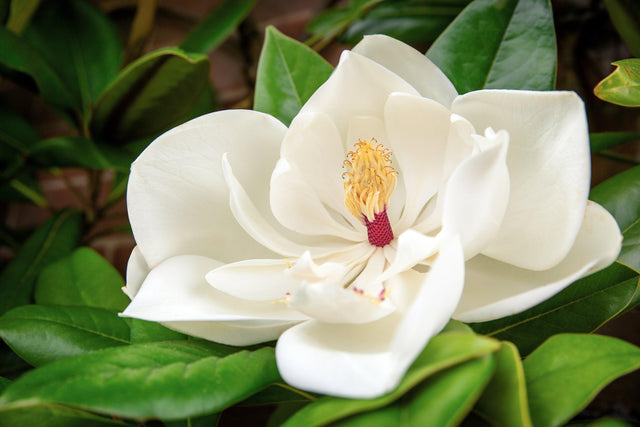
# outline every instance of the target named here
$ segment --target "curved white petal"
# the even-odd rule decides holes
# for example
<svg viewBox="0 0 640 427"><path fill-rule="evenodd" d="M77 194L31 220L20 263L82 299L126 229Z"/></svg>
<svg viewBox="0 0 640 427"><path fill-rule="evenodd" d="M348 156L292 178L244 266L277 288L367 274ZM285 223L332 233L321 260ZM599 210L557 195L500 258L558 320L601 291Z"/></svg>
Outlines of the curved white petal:
<svg viewBox="0 0 640 427"><path fill-rule="evenodd" d="M518 268L481 255L467 262L467 276L464 293L455 317L461 321L470 322L488 321L523 311L551 297L579 278L605 267L615 260L619 252L622 238L616 222L606 210L594 202L588 202L585 217L574 245L565 259L553 268L545 271L534 271Z"/></svg>
<svg viewBox="0 0 640 427"><path fill-rule="evenodd" d="M138 293L121 316L173 324L179 323L183 326L179 330L193 335L201 336L206 327L200 325L192 330L188 325L198 325L199 323L222 322L232 326L237 323L239 326L255 328L258 335L261 329L270 333L253 343L272 339L273 326L283 327L284 324L292 325L306 318L291 310L284 304L246 301L232 297L215 289L206 282L205 277L206 273L220 266L220 262L205 257L184 255L171 258L161 263L149 273ZM230 342L223 336L218 338L207 334L206 338L225 343Z"/></svg>
<svg viewBox="0 0 640 427"><path fill-rule="evenodd" d="M427 275L414 276L411 271L395 277L395 286L416 287L415 298L404 314L397 311L377 321L362 325L344 324L333 324L311 321L292 327L283 333L276 346L276 358L280 374L288 384L305 390L350 398L367 398L376 397L395 388L410 365L424 347L428 340L446 324L457 303L462 287L464 273L463 258L459 242L454 239L450 244L444 247L431 272ZM416 282L403 284L404 278L409 276L422 278Z"/></svg>
<svg viewBox="0 0 640 427"><path fill-rule="evenodd" d="M278 158L280 145L287 127L272 117L256 111L232 110L212 113L192 120L164 134L151 143L132 165L127 194L128 213L136 241L148 265L153 268L168 257L184 254L197 254L227 261L273 255L255 242L236 222L228 206L229 193L221 172L221 154L227 151L231 163L236 165L238 178L261 211L268 212L268 184L271 171Z"/></svg>
<svg viewBox="0 0 640 427"><path fill-rule="evenodd" d="M122 289L125 294L131 299L135 297L139 290L143 282L150 270L142 254L137 246L133 249L127 264L126 275L126 285Z"/></svg>
<svg viewBox="0 0 640 427"><path fill-rule="evenodd" d="M285 159L281 158L276 165L271 178L270 204L274 215L282 225L296 232L311 235L329 235L358 242L366 240L366 234L363 230L357 231L352 228L338 222L327 210L310 185L304 181L297 167L291 164Z"/></svg>
<svg viewBox="0 0 640 427"><path fill-rule="evenodd" d="M453 173L447 185L442 214L442 235L460 235L466 258L470 258L485 248L488 243L492 240L499 229L509 200L509 173L505 161L509 140L508 135L503 130L494 135L489 135L486 142L489 147L464 161Z"/></svg>
<svg viewBox="0 0 640 427"><path fill-rule="evenodd" d="M292 122L282 144L281 157L285 158L290 164L295 165L304 181L311 187L321 201L329 207L342 215L358 230L363 230L363 225L348 212L344 203L344 192L342 174L344 172L343 163L346 157L344 142L334 124L326 114L320 113L305 113L296 115Z"/></svg>
<svg viewBox="0 0 640 427"><path fill-rule="evenodd" d="M454 100L453 111L469 120L478 129L490 128L507 130L510 136L510 145L507 159L511 180L511 190L508 209L494 243L482 253L498 260L531 270L545 270L559 263L566 255L572 246L581 224L589 190L590 172L589 142L584 105L574 92L541 92L494 90L484 90L463 95Z"/></svg>
<svg viewBox="0 0 640 427"><path fill-rule="evenodd" d="M384 272L382 276L382 280L386 280L413 267L427 258L433 255L437 252L440 238L427 236L414 230L410 229L402 233L398 238L396 253L394 259L388 268Z"/></svg>
<svg viewBox="0 0 640 427"><path fill-rule="evenodd" d="M365 57L349 51L344 51L338 65L328 80L316 91L302 108L300 113L315 112L323 112L329 115L343 139L346 135L350 118L359 115L369 115L382 118L384 105L389 94L396 92L402 92L418 95L417 91L409 84L392 72L375 62Z"/></svg>
<svg viewBox="0 0 640 427"><path fill-rule="evenodd" d="M398 93L390 95L385 106L385 122L391 147L398 166L404 178L406 197L400 222L396 226L399 230L403 230L411 226L426 203L436 192L442 181L443 168L450 124L450 111L437 102L427 99L406 94Z"/></svg>
<svg viewBox="0 0 640 427"><path fill-rule="evenodd" d="M458 94L452 83L437 66L424 55L406 44L385 35L368 35L352 49L352 51L367 57L382 65L401 77L415 88L422 96L436 101L448 108Z"/></svg>

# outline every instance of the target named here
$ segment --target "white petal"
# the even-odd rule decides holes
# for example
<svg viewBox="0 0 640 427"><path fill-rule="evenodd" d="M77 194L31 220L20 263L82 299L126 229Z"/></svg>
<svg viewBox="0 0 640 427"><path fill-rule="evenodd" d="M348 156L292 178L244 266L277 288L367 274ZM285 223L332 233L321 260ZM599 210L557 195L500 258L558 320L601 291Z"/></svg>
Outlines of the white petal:
<svg viewBox="0 0 640 427"><path fill-rule="evenodd" d="M135 297L139 290L143 282L150 270L142 254L137 246L133 249L127 264L126 275L126 286L122 288L125 294L131 299Z"/></svg>
<svg viewBox="0 0 640 427"><path fill-rule="evenodd" d="M501 130L489 143L493 145L464 161L453 173L447 185L443 208L442 221L442 234L447 235L460 235L466 258L470 258L485 248L488 243L493 239L500 226L506 210L509 196L509 174L505 161L509 141L507 133Z"/></svg>
<svg viewBox="0 0 640 427"><path fill-rule="evenodd" d="M581 224L589 190L590 170L589 143L584 104L574 92L543 92L484 90L460 96L454 101L453 111L468 119L478 129L490 128L508 130L510 137L510 146L507 159L511 180L511 190L508 209L495 241L483 253L501 261L532 270L544 270L558 264L566 255L572 246Z"/></svg>
<svg viewBox="0 0 640 427"><path fill-rule="evenodd" d="M253 343L272 339L273 327L283 328L285 324L291 325L305 319L305 317L287 308L285 304L266 302L253 302L237 299L215 289L206 282L205 277L206 273L220 266L220 262L205 257L185 255L171 258L161 263L149 273L135 298L122 314L122 316L161 322L176 325L176 321L183 326L179 330L198 336L202 336L202 332L209 329L199 323L223 322L232 326L236 324L242 327L256 328L255 334L262 330L269 333ZM206 338L225 343L229 342L224 336L214 337L207 334Z"/></svg>
<svg viewBox="0 0 640 427"><path fill-rule="evenodd" d="M406 44L385 35L368 35L352 49L352 51L367 57L384 66L401 77L415 88L424 97L432 99L449 108L457 94L455 87L439 68L421 53Z"/></svg>
<svg viewBox="0 0 640 427"><path fill-rule="evenodd" d="M322 112L327 113L335 124L342 137L346 137L347 130L350 118L359 115L369 115L382 118L384 105L389 94L396 92L410 93L417 95L417 91L409 84L392 72L368 58L349 51L344 51L338 65L330 77L314 94L301 109L301 113L312 112Z"/></svg>
<svg viewBox="0 0 640 427"><path fill-rule="evenodd" d="M406 193L406 199L400 223L396 225L398 231L403 230L411 226L426 203L436 192L442 180L443 167L450 125L450 111L440 104L432 100L405 94L392 94L387 101L385 108L385 121L390 142L394 157L403 176Z"/></svg>
<svg viewBox="0 0 640 427"><path fill-rule="evenodd" d="M287 159L281 158L274 169L271 179L270 201L273 213L280 223L286 227L296 232L311 235L328 235L356 241L366 241L366 234L364 230L356 231L352 228L338 222L329 213L310 185L305 182L296 166L288 163Z"/></svg>
<svg viewBox="0 0 640 427"><path fill-rule="evenodd" d="M385 252L384 248L376 248L367 261L366 265L362 271L354 280L350 285L351 290L356 290L363 291L373 297L378 297L383 290L383 279L381 276L384 270L386 262Z"/></svg>
<svg viewBox="0 0 640 427"><path fill-rule="evenodd" d="M486 321L521 312L551 297L579 278L602 268L614 261L619 252L622 238L616 222L605 209L593 202L589 202L583 223L574 245L565 259L552 269L545 271L532 271L519 268L480 255L467 262L467 276L464 293L455 317L461 321L470 322Z"/></svg>
<svg viewBox="0 0 640 427"><path fill-rule="evenodd" d="M230 161L237 166L238 179L243 183L252 199L257 201L260 211L268 211L268 182L271 171L277 160L280 146L286 127L272 117L255 111L231 110L202 116L169 131L151 143L132 165L127 194L128 213L136 241L149 266L153 268L167 258L182 254L197 254L227 261L274 255L255 242L236 222L228 206L229 193L221 172L221 154L228 151Z"/></svg>
<svg viewBox="0 0 640 427"><path fill-rule="evenodd" d="M414 230L410 229L401 234L398 239L395 257L391 265L387 268L382 276L382 280L386 280L413 267L427 258L433 255L437 252L440 239L438 238L427 236Z"/></svg>
<svg viewBox="0 0 640 427"><path fill-rule="evenodd" d="M395 388L410 365L429 339L445 325L454 309L461 291L464 271L462 253L459 242L455 241L445 247L424 283L411 283L406 286L415 285L419 290L415 299L404 317L397 311L378 321L362 325L344 324L335 325L313 321L294 326L283 333L276 346L276 358L280 374L288 384L309 391L351 398L370 398L379 396ZM398 278L395 285L399 286L402 279Z"/></svg>

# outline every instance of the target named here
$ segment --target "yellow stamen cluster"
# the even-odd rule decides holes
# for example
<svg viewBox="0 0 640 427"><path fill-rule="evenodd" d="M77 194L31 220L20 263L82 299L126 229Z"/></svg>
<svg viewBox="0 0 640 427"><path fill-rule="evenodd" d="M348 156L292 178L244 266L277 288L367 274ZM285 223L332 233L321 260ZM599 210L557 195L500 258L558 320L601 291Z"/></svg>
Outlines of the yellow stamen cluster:
<svg viewBox="0 0 640 427"><path fill-rule="evenodd" d="M359 140L355 145L355 151L350 151L346 154L348 158L343 164L351 169L343 174L345 195L345 204L349 211L357 218L361 220L365 217L369 222L373 222L376 214L384 211L397 184L396 172L391 165L391 152L381 144L373 145L378 141L374 138L368 141Z"/></svg>

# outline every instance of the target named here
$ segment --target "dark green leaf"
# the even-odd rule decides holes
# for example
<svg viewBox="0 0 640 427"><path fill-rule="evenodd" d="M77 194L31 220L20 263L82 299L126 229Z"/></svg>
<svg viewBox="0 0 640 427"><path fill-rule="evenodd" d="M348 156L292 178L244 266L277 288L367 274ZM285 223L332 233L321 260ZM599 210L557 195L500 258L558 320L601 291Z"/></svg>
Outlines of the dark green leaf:
<svg viewBox="0 0 640 427"><path fill-rule="evenodd" d="M274 349L268 346L254 352L243 350L230 354L227 348L203 342L177 341L133 345L107 349L59 361L31 371L12 383L0 398L0 406L8 403L36 399L42 402L57 403L102 413L126 417L174 420L217 412L240 401L280 379L276 366Z"/></svg>
<svg viewBox="0 0 640 427"><path fill-rule="evenodd" d="M164 424L165 427L213 427L217 426L221 415L219 412L215 414L207 415L199 417L191 417L184 420L172 421L165 421Z"/></svg>
<svg viewBox="0 0 640 427"><path fill-rule="evenodd" d="M328 397L323 397L301 409L288 420L285 426L320 426L356 414L381 408L395 401L430 376L445 369L470 360L490 354L499 348L499 342L465 332L447 332L434 337L410 368L398 387L393 391L376 399L347 399Z"/></svg>
<svg viewBox="0 0 640 427"><path fill-rule="evenodd" d="M614 62L613 64L616 68L613 72L599 83L594 90L594 94L603 100L619 105L629 107L640 107L640 59L634 58Z"/></svg>
<svg viewBox="0 0 640 427"><path fill-rule="evenodd" d="M561 334L551 338L544 343L523 362L532 419L535 427L550 427L562 425L587 405L604 386L616 378L640 368L640 349L628 343L614 338L595 335Z"/></svg>
<svg viewBox="0 0 640 427"><path fill-rule="evenodd" d="M258 65L254 104L254 109L270 114L288 125L303 105L316 90L331 74L332 68L323 58L306 46L280 33L273 27L268 27L266 33L266 37Z"/></svg>
<svg viewBox="0 0 640 427"><path fill-rule="evenodd" d="M551 6L548 0L475 0L465 8L429 49L427 56L440 67L449 78L460 93L487 88L545 90L552 90L555 85L556 63L556 43Z"/></svg>
<svg viewBox="0 0 640 427"><path fill-rule="evenodd" d="M11 310L0 317L0 335L9 346L22 358L34 366L40 366L61 359L109 347L118 346L129 344L129 328L125 320L113 313L105 310L88 307L77 307L26 305Z"/></svg>
<svg viewBox="0 0 640 427"><path fill-rule="evenodd" d="M429 426L450 427L457 426L469 411L490 379L494 369L495 363L491 354L450 368L434 375L415 388L396 403L379 411L369 412L349 418L334 425L341 427L370 426Z"/></svg>
<svg viewBox="0 0 640 427"><path fill-rule="evenodd" d="M10 108L4 105L0 104L0 162L7 158L9 153L18 153L23 155L27 154L33 144L35 144L40 138L34 128L21 116L16 113Z"/></svg>
<svg viewBox="0 0 640 427"><path fill-rule="evenodd" d="M274 404L300 402L309 402L315 400L316 396L294 388L284 383L277 383L253 395L241 403L247 406Z"/></svg>
<svg viewBox="0 0 640 427"><path fill-rule="evenodd" d="M84 247L77 249L69 255L49 265L43 270L38 279L35 290L35 300L37 304L51 305L84 306L100 308L115 312L121 311L127 306L129 301L121 289L125 284L118 271L108 262L92 249Z"/></svg>
<svg viewBox="0 0 640 427"><path fill-rule="evenodd" d="M90 2L79 0L50 0L43 3L34 15L29 26L24 30L24 37L35 50L47 61L71 92L77 110L82 112L97 99L100 94L116 76L122 60L122 51L118 34L110 20Z"/></svg>
<svg viewBox="0 0 640 427"><path fill-rule="evenodd" d="M577 281L551 298L521 313L492 321L470 324L476 332L514 343L523 355L528 354L547 338L555 334L565 332L593 332L608 321L624 312L635 304L640 293L638 273L617 262L607 268Z"/></svg>
<svg viewBox="0 0 640 427"><path fill-rule="evenodd" d="M37 402L20 402L3 406L0 406L0 425L7 426L26 426L49 427L108 427L129 425L114 420L110 418L102 417L83 411L59 405Z"/></svg>
<svg viewBox="0 0 640 427"><path fill-rule="evenodd" d="M12 379L18 377L23 372L31 369L31 366L24 361L9 348L7 344L0 340L0 375Z"/></svg>
<svg viewBox="0 0 640 427"><path fill-rule="evenodd" d="M598 203L608 210L615 218L621 228L622 232L640 217L640 166L633 168L615 176L600 184L591 190L590 199Z"/></svg>
<svg viewBox="0 0 640 427"><path fill-rule="evenodd" d="M307 31L314 35L308 43L313 45L323 39L321 43L325 44L341 34L353 23L366 14L369 10L382 2L382 0L360 0L362 1L351 0L348 5L335 8L324 12L313 19L307 26Z"/></svg>
<svg viewBox="0 0 640 427"><path fill-rule="evenodd" d="M625 42L633 56L640 57L640 4L635 0L605 0L605 4L609 13L609 15L616 29Z"/></svg>
<svg viewBox="0 0 640 427"><path fill-rule="evenodd" d="M590 133L590 142L591 152L596 153L620 145L639 139L640 139L640 132L607 132L603 133Z"/></svg>
<svg viewBox="0 0 640 427"><path fill-rule="evenodd" d="M135 156L129 155L123 150L119 150L106 144L102 144L80 136L68 136L43 140L33 146L30 155L37 165L45 168L58 167L78 167L97 170L102 169L114 169L123 172L127 172Z"/></svg>
<svg viewBox="0 0 640 427"><path fill-rule="evenodd" d="M48 202L41 193L39 182L38 182L33 170L29 169L22 169L16 177L10 179L9 182L0 185L0 200L18 200L27 201L36 205L42 208L48 208Z"/></svg>
<svg viewBox="0 0 640 427"><path fill-rule="evenodd" d="M623 240L621 252L618 258L618 261L640 272L640 218L626 229L624 233L624 240Z"/></svg>
<svg viewBox="0 0 640 427"><path fill-rule="evenodd" d="M483 419L490 421L493 426L532 427L526 391L526 386L523 367L518 349L511 342L502 342L501 350L494 354L497 365L495 374L474 408L475 411L481 414Z"/></svg>
<svg viewBox="0 0 640 427"><path fill-rule="evenodd" d="M0 274L0 314L16 306L27 304L31 301L33 288L37 277L46 265L67 255L77 246L82 234L83 221L82 216L79 212L67 211L62 211L51 218L29 237L10 263Z"/></svg>
<svg viewBox="0 0 640 427"><path fill-rule="evenodd" d="M9 379L2 377L0 377L0 393L1 395L4 390L11 382Z"/></svg>
<svg viewBox="0 0 640 427"><path fill-rule="evenodd" d="M246 16L254 5L257 0L226 0L208 16L199 23L187 36L184 41L180 44L180 48L186 51L205 54L214 49L227 38Z"/></svg>
<svg viewBox="0 0 640 427"><path fill-rule="evenodd" d="M152 322L133 318L126 318L130 326L130 338L132 344L136 344L161 341L174 341L183 339L187 339L187 336L178 332L171 330L156 322Z"/></svg>
<svg viewBox="0 0 640 427"><path fill-rule="evenodd" d="M9 17L5 27L17 34L19 34L28 23L41 2L41 0L15 0L11 1Z"/></svg>
<svg viewBox="0 0 640 427"><path fill-rule="evenodd" d="M197 102L208 81L209 69L209 62L206 56L198 54L189 54L175 48L168 48L153 52L137 60L124 69L113 84L102 94L95 107L90 126L93 136L99 139L118 142L122 144L138 139L156 135L174 125L188 114Z"/></svg>

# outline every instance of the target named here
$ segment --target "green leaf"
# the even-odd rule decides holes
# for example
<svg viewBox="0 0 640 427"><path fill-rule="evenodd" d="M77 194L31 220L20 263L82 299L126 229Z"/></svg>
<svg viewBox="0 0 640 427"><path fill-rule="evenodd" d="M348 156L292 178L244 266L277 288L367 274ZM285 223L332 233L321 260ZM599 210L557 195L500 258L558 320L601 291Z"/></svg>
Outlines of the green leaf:
<svg viewBox="0 0 640 427"><path fill-rule="evenodd" d="M41 2L41 0L12 0L10 6L10 10L9 17L5 27L17 34L20 34L21 32L28 23Z"/></svg>
<svg viewBox="0 0 640 427"><path fill-rule="evenodd" d="M618 261L640 272L640 218L625 229L623 236L624 238L621 251L619 256Z"/></svg>
<svg viewBox="0 0 640 427"><path fill-rule="evenodd" d="M527 390L533 423L537 427L550 427L562 425L587 405L604 386L616 378L640 368L640 349L626 342L610 337L594 335L560 334L550 338L526 359L523 364L527 383Z"/></svg>
<svg viewBox="0 0 640 427"><path fill-rule="evenodd" d="M605 0L605 4L610 17L617 31L624 40L633 56L640 57L640 6L636 0Z"/></svg>
<svg viewBox="0 0 640 427"><path fill-rule="evenodd" d="M348 418L334 425L341 427L370 426L429 426L450 427L457 426L469 411L490 379L495 366L494 358L490 355L466 362L438 373L415 388L396 403L379 411L374 411Z"/></svg>
<svg viewBox="0 0 640 427"><path fill-rule="evenodd" d="M416 359L399 385L394 391L375 399L348 399L328 397L324 397L304 407L290 418L284 425L288 427L295 426L320 426L356 414L381 408L395 401L430 376L445 369L470 360L490 354L499 348L499 342L490 339L465 332L450 332L440 334L432 339L420 356Z"/></svg>
<svg viewBox="0 0 640 427"><path fill-rule="evenodd" d="M110 418L102 417L83 411L59 405L36 402L17 402L19 403L0 406L0 425L7 426L27 426L50 427L88 427L121 426L128 425L121 422L116 421Z"/></svg>
<svg viewBox="0 0 640 427"><path fill-rule="evenodd" d="M69 255L49 265L43 270L38 279L35 290L35 300L37 304L51 305L84 306L99 308L114 312L122 311L128 304L129 300L121 290L125 283L117 270L108 262L92 249L84 247L77 249Z"/></svg>
<svg viewBox="0 0 640 427"><path fill-rule="evenodd" d="M118 34L110 20L91 3L81 0L50 0L43 3L34 15L29 26L24 31L24 38L49 64L71 92L77 110L83 112L93 103L104 89L116 76L122 60L122 51Z"/></svg>
<svg viewBox="0 0 640 427"><path fill-rule="evenodd" d="M612 214L623 232L630 225L640 217L640 165L613 177L600 184L591 190L590 199L600 204Z"/></svg>
<svg viewBox="0 0 640 427"><path fill-rule="evenodd" d="M504 341L499 351L494 354L497 364L496 372L473 410L480 413L483 419L489 421L491 425L500 426L523 427L532 427L526 391L525 377L520 355L516 346L509 342Z"/></svg>
<svg viewBox="0 0 640 427"><path fill-rule="evenodd" d="M556 64L556 44L552 13L549 0L475 0L465 8L429 49L427 55L449 78L460 93L487 88L545 90L551 90L555 87Z"/></svg>
<svg viewBox="0 0 640 427"><path fill-rule="evenodd" d="M340 6L322 13L317 16L307 24L307 31L313 35L306 43L309 45L320 45L325 46L332 41L335 37L339 36L353 23L365 15L370 9L375 7L380 4L384 0L352 0L345 6ZM396 0L395 3L400 3Z"/></svg>
<svg viewBox="0 0 640 427"><path fill-rule="evenodd" d="M142 57L125 68L105 91L97 102L91 119L90 128L95 138L110 141L115 141L123 144L134 140L156 135L172 126L189 113L197 102L208 81L209 69L209 62L206 56L198 54L188 54L176 48L168 48L156 51Z"/></svg>
<svg viewBox="0 0 640 427"><path fill-rule="evenodd" d="M635 140L640 139L640 132L606 132L602 133L590 133L590 144L591 152L595 153L627 143Z"/></svg>
<svg viewBox="0 0 640 427"><path fill-rule="evenodd" d="M166 421L163 423L165 427L213 427L217 426L220 419L221 413L217 413L215 414L207 415L199 417L191 417L184 420L172 421Z"/></svg>
<svg viewBox="0 0 640 427"><path fill-rule="evenodd" d="M0 340L0 375L12 379L17 377L25 371L31 369L31 366L28 364L12 351L5 342Z"/></svg>
<svg viewBox="0 0 640 427"><path fill-rule="evenodd" d="M129 328L125 320L113 313L105 310L87 307L44 306L39 305L24 305L11 310L0 317L0 335L11 348L22 358L34 366L41 366L57 360L109 347L118 346L129 344Z"/></svg>
<svg viewBox="0 0 640 427"><path fill-rule="evenodd" d="M633 427L632 425L622 420L611 418L604 418L590 422L577 422L569 424L570 427L629 427Z"/></svg>
<svg viewBox="0 0 640 427"><path fill-rule="evenodd" d="M593 332L609 320L623 313L637 303L640 294L638 273L617 262L607 268L579 280L549 299L523 312L514 315L488 322L469 324L476 332L514 343L523 355L527 355L547 338L555 334L566 332Z"/></svg>
<svg viewBox="0 0 640 427"><path fill-rule="evenodd" d="M227 38L240 23L248 14L257 0L226 0L211 13L211 14L199 22L197 26L193 28L181 44L180 48L186 51L205 54L214 49Z"/></svg>
<svg viewBox="0 0 640 427"><path fill-rule="evenodd" d="M303 105L332 72L332 68L323 58L306 46L282 34L273 27L268 27L258 65L254 104L254 109L270 114L280 120L288 126Z"/></svg>
<svg viewBox="0 0 640 427"><path fill-rule="evenodd" d="M104 169L112 169L124 172L128 171L135 156L129 155L126 151L79 136L67 136L43 140L35 144L31 149L30 156L37 165L45 168L58 167L78 167L97 170Z"/></svg>
<svg viewBox="0 0 640 427"><path fill-rule="evenodd" d="M8 379L3 377L0 377L0 394L2 394L2 393L7 386L11 383L11 380Z"/></svg>
<svg viewBox="0 0 640 427"><path fill-rule="evenodd" d="M12 261L0 274L0 315L11 308L21 305L28 304L31 300L33 288L37 277L46 265L63 257L72 251L77 245L82 235L83 221L82 216L79 212L67 211L61 211L46 222L36 231L32 234L16 254Z"/></svg>
<svg viewBox="0 0 640 427"><path fill-rule="evenodd" d="M274 349L267 346L256 351L241 350L230 354L228 348L203 342L177 341L133 345L107 349L59 361L31 371L12 383L0 398L0 406L13 402L33 400L45 403L56 403L123 417L144 418L156 418L172 420L214 413L234 404L273 383L281 380L276 367Z"/></svg>
<svg viewBox="0 0 640 427"><path fill-rule="evenodd" d="M613 72L599 83L594 90L594 94L602 100L619 105L629 107L640 107L640 59L636 58L617 61L611 64L617 67Z"/></svg>
<svg viewBox="0 0 640 427"><path fill-rule="evenodd" d="M187 339L187 336L181 333L171 330L156 322L152 322L133 318L126 318L126 319L130 326L130 339L132 344L144 343L162 341L174 341L183 339Z"/></svg>
<svg viewBox="0 0 640 427"><path fill-rule="evenodd" d="M33 127L21 116L5 105L0 104L0 159L4 159L8 156L4 153L18 153L24 155L28 153L32 145L39 141L40 137Z"/></svg>

